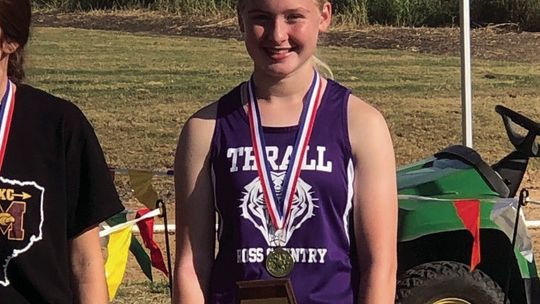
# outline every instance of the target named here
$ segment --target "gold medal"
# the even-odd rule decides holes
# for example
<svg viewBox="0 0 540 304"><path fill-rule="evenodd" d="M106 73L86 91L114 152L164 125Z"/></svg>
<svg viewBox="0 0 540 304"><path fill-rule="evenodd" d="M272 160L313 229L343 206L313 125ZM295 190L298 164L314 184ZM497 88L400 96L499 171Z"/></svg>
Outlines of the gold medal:
<svg viewBox="0 0 540 304"><path fill-rule="evenodd" d="M275 249L268 254L265 265L267 270L270 275L277 278L281 278L286 276L290 274L294 266L294 262L292 257L290 253L280 247L276 247Z"/></svg>

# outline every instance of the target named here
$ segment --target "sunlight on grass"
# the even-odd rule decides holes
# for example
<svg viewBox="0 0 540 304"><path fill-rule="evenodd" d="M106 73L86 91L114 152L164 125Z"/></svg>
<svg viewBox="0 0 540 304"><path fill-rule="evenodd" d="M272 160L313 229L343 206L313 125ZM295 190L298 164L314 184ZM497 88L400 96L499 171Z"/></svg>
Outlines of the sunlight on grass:
<svg viewBox="0 0 540 304"><path fill-rule="evenodd" d="M89 117L95 127L111 165L123 167L160 169L172 167L175 144L181 126L195 110L216 99L237 84L249 77L251 62L241 41L217 39L142 35L114 32L71 29L36 28L29 50L29 82L50 92L71 100L79 105ZM448 145L459 143L461 130L459 58L429 55L393 50L374 50L328 47L320 49L320 57L332 67L337 80L352 88L354 92L380 109L388 119L396 146L397 159L400 164L420 158ZM474 64L474 130L476 148L491 162L500 157L509 149L499 118L492 109L500 102L534 117L540 117L540 64L532 64L476 60Z"/></svg>

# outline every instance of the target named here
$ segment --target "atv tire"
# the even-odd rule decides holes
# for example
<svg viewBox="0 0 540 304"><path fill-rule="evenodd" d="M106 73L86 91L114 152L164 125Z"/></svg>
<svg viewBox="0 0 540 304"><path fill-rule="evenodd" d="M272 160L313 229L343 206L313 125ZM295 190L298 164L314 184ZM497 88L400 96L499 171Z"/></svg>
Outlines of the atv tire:
<svg viewBox="0 0 540 304"><path fill-rule="evenodd" d="M457 262L442 261L438 261L417 266L408 270L399 278L397 286L396 303L403 304L436 304L440 303L471 304L501 304L504 300L504 294L499 285L487 275L478 269L472 272L468 266Z"/></svg>

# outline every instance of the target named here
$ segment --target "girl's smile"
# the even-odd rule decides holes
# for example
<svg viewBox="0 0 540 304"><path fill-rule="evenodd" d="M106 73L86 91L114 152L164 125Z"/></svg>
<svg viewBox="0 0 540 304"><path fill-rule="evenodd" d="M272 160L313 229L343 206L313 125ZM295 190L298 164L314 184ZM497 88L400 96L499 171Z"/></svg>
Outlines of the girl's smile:
<svg viewBox="0 0 540 304"><path fill-rule="evenodd" d="M262 0L246 1L245 5L239 12L239 20L241 29L244 33L246 49L254 61L256 73L261 72L273 77L283 77L299 70L311 71L309 61L314 54L316 49L319 32L326 31L331 19L331 7L329 3L321 8L312 0L284 0L280 1Z"/></svg>
<svg viewBox="0 0 540 304"><path fill-rule="evenodd" d="M278 61L282 61L289 57L291 55L296 51L296 48L288 47L283 47L277 48L268 47L264 48L265 51L272 60L277 62Z"/></svg>

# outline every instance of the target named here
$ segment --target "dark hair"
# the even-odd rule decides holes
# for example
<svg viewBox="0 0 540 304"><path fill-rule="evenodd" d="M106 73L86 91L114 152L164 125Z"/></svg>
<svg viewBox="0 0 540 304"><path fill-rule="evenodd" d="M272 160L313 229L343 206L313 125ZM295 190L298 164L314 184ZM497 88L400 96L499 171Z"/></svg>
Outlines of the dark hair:
<svg viewBox="0 0 540 304"><path fill-rule="evenodd" d="M9 79L16 83L20 83L25 77L23 66L24 58L24 49L26 44L27 44L30 32L31 14L31 7L30 0L0 0L0 27L1 31L0 40L0 44L5 41L18 43L19 47L15 52L9 55L8 68L8 75Z"/></svg>

